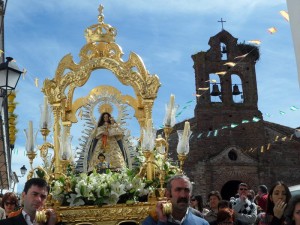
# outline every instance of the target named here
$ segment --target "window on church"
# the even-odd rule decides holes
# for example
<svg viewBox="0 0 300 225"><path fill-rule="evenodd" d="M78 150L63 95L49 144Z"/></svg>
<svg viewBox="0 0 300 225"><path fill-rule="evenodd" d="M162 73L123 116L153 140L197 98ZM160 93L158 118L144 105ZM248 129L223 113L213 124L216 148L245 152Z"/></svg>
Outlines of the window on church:
<svg viewBox="0 0 300 225"><path fill-rule="evenodd" d="M230 150L228 154L228 158L233 161L236 161L237 159L237 154L234 150Z"/></svg>
<svg viewBox="0 0 300 225"><path fill-rule="evenodd" d="M227 47L224 43L220 42L221 57L221 60L228 60L228 52Z"/></svg>

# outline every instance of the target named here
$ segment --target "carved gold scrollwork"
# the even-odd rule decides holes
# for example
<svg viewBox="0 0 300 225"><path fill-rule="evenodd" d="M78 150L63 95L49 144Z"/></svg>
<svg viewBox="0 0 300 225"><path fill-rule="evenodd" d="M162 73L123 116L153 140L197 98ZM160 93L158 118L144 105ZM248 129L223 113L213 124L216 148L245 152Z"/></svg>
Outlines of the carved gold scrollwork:
<svg viewBox="0 0 300 225"><path fill-rule="evenodd" d="M60 214L60 220L68 224L69 225L85 223L100 224L119 224L120 221L133 220L139 222L143 220L149 215L149 211L155 207L156 203L136 203L132 205L119 204L112 206L105 206L99 207L95 206L75 207L58 207Z"/></svg>
<svg viewBox="0 0 300 225"><path fill-rule="evenodd" d="M60 144L58 139L61 134L61 130L62 126L67 126L67 135L69 135L72 124L79 122L75 114L80 108L88 103L88 96L76 99L73 99L73 95L76 89L85 85L89 79L92 72L99 69L105 69L109 70L114 74L121 84L132 87L134 91L134 95L123 95L115 90L100 83L95 85L97 87L89 92L93 94L106 90L115 94L122 102L127 104L133 108L137 119L142 129L147 119L152 118L152 111L153 103L157 96L158 89L160 85L158 76L149 74L141 58L136 53L130 53L128 61L122 59L123 54L122 49L119 45L115 43L116 29L104 23L103 7L99 7L99 11L98 24L89 27L85 33L87 44L83 46L79 54L80 60L78 64L74 62L72 54L68 54L62 58L58 65L53 79L44 81L42 92L47 96L49 104L51 105L54 117L53 131L54 139L53 147L54 151L54 166L53 179L57 179L65 170L60 164L65 163L60 159L59 154ZM55 206L62 222L72 225L103 225L118 224L125 219L140 222L148 216L150 211L156 203L137 203L130 205L119 204L112 206L107 206L99 207L95 206L65 207Z"/></svg>

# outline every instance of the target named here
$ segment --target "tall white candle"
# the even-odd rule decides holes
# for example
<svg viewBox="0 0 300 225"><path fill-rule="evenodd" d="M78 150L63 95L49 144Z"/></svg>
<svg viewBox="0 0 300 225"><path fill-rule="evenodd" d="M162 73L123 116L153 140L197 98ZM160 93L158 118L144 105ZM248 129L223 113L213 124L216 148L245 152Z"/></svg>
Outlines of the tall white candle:
<svg viewBox="0 0 300 225"><path fill-rule="evenodd" d="M186 144L188 140L187 140L190 130L190 124L187 120L184 125L184 128L182 138L184 144Z"/></svg>
<svg viewBox="0 0 300 225"><path fill-rule="evenodd" d="M33 149L33 144L34 146L33 139L33 122L31 121L29 121L28 130L28 138L29 146L28 144L29 148L29 151L32 151Z"/></svg>
<svg viewBox="0 0 300 225"><path fill-rule="evenodd" d="M169 126L171 125L172 109L174 108L175 97L172 93L170 96L170 100L167 108L167 114L166 125Z"/></svg>
<svg viewBox="0 0 300 225"><path fill-rule="evenodd" d="M48 120L48 101L47 96L44 96L44 102L43 107L42 111L43 109L42 116L42 128L47 128Z"/></svg>

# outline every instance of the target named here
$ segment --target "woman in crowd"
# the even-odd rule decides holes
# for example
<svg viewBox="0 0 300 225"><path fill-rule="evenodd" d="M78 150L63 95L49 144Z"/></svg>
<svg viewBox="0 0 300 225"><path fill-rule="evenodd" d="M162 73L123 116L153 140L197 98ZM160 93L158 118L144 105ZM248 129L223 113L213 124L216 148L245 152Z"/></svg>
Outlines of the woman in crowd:
<svg viewBox="0 0 300 225"><path fill-rule="evenodd" d="M217 220L218 206L219 201L223 200L222 199L220 193L217 191L213 191L208 194L209 205L209 211L208 213L204 215L205 220L206 220L211 224Z"/></svg>
<svg viewBox="0 0 300 225"><path fill-rule="evenodd" d="M294 196L289 202L285 213L286 221L286 225L300 225L300 195L296 195L298 196Z"/></svg>
<svg viewBox="0 0 300 225"><path fill-rule="evenodd" d="M5 214L6 218L8 217L10 213L16 210L17 210L18 206L18 199L16 195L12 192L8 192L6 193L5 193L2 199L2 205L1 205L4 210L5 210Z"/></svg>
<svg viewBox="0 0 300 225"><path fill-rule="evenodd" d="M261 213L259 216L259 224L262 225L280 225L284 224L284 212L286 208L287 204L291 198L291 194L287 185L282 182L283 181L278 181L272 187L269 192L268 198L267 201L267 208L266 213Z"/></svg>
<svg viewBox="0 0 300 225"><path fill-rule="evenodd" d="M192 196L191 199L191 207L197 210L203 214L204 212L204 214L208 212L208 211L209 210L203 208L203 199L201 195L194 195L196 196ZM206 211L204 210L208 210Z"/></svg>

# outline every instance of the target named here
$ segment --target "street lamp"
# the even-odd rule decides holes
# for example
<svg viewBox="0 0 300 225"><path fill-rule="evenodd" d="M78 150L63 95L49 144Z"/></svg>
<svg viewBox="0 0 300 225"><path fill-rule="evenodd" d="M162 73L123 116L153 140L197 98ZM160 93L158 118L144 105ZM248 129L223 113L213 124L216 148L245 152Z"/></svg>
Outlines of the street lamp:
<svg viewBox="0 0 300 225"><path fill-rule="evenodd" d="M20 182L19 181L18 177L19 178L24 177L25 173L26 175L27 169L24 164L20 169L21 173L21 176L18 176L15 171L14 173L13 171L12 175L12 179L11 188L13 192L15 189L15 185Z"/></svg>
<svg viewBox="0 0 300 225"><path fill-rule="evenodd" d="M11 172L11 153L9 148L13 149L13 144L10 144L9 138L9 134L8 115L9 117L8 108L8 104L7 97L11 94L9 93L15 89L20 77L22 73L19 69L16 63L12 57L6 57L6 62L0 63L0 121L1 125L0 134L5 138L3 141L3 146L1 146L0 154L6 156L6 160L0 163L0 168L5 168L5 176L9 179Z"/></svg>
<svg viewBox="0 0 300 225"><path fill-rule="evenodd" d="M9 90L13 90L15 89L18 82L21 74L22 74L22 71L20 71L16 63L13 59L12 57L6 57L6 62L0 64L0 89L4 89L5 91Z"/></svg>
<svg viewBox="0 0 300 225"><path fill-rule="evenodd" d="M22 176L20 176L20 177L24 177L24 175L26 174L27 171L27 169L24 164L24 165L20 168L21 174ZM19 176L18 177L19 177Z"/></svg>

